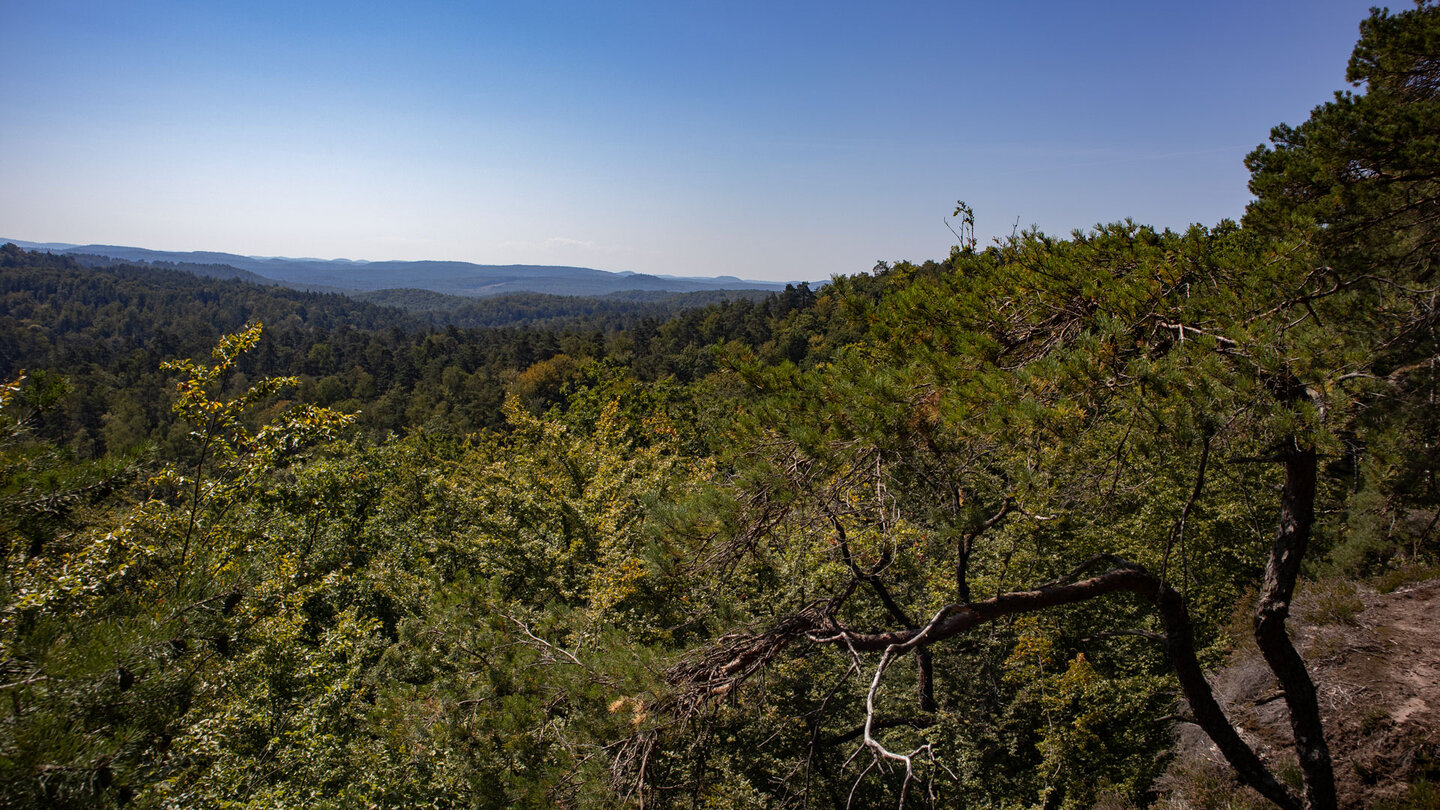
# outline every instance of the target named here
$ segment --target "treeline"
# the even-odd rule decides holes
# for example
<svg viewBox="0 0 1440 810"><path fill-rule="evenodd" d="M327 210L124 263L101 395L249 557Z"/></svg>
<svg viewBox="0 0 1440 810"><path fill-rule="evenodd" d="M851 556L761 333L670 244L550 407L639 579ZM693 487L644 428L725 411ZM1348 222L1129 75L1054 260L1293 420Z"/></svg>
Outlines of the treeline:
<svg viewBox="0 0 1440 810"><path fill-rule="evenodd" d="M462 432L500 424L500 403L507 389L516 388L536 410L556 404L587 362L624 367L643 379L695 380L714 369L713 345L734 341L771 355L800 359L810 350L804 326L785 327L789 314L813 306L817 298L804 284L757 300L704 293L620 303L545 296L509 296L472 304L440 299L449 309L414 312L331 293L305 292L142 265L96 265L6 245L0 253L0 377L11 378L22 369L63 374L75 390L62 407L46 414L42 433L88 458L164 437L170 385L159 364L171 358L203 355L221 336L263 322L267 339L237 365L236 389L259 377L292 375L301 379L297 397L304 401L360 413L362 424L375 430L399 432L424 425ZM452 316L461 321L538 321L549 325L463 328L434 322ZM650 314L717 297L720 301L664 320ZM502 317L512 297L520 312Z"/></svg>
<svg viewBox="0 0 1440 810"><path fill-rule="evenodd" d="M493 328L517 326L562 331L578 327L609 333L628 328L643 319L662 321L682 311L735 300L764 301L776 294L758 290L723 290L680 293L649 291L633 291L597 296L569 296L535 293L513 293L482 298L469 298L413 289L394 289L354 294L357 299L407 310L435 326L456 326L462 328Z"/></svg>

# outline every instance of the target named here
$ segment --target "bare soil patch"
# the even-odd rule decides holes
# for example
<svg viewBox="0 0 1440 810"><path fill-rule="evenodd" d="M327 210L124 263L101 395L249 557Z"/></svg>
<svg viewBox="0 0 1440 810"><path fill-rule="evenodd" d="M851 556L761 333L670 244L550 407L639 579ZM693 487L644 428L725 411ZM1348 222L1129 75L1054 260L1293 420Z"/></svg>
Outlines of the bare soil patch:
<svg viewBox="0 0 1440 810"><path fill-rule="evenodd" d="M1343 807L1406 806L1416 780L1440 781L1440 616L1440 579L1430 579L1383 593L1345 582L1308 587L1297 600L1291 632L1316 682ZM1217 694L1234 723L1282 779L1298 781L1284 696L1252 643L1234 651L1228 664L1211 678ZM1160 783L1170 807L1203 807L1267 806L1253 793L1247 801L1209 740L1194 725L1180 725L1176 762Z"/></svg>

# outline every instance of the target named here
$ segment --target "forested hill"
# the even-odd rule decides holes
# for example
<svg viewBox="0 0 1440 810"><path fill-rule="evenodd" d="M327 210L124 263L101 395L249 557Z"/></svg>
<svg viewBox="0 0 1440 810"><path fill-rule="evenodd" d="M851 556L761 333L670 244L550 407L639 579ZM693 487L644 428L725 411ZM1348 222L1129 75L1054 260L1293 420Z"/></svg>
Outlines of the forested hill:
<svg viewBox="0 0 1440 810"><path fill-rule="evenodd" d="M6 246L0 255L0 802L1 808L704 807L1279 808L1333 810L1383 796L1381 808L1434 807L1440 749L1419 689L1372 702L1349 684L1375 651L1346 647L1345 637L1383 645L1401 629L1332 634L1327 628L1385 615L1421 621L1410 584L1440 572L1440 4L1423 1L1402 12L1371 11L1346 75L1354 85L1248 156L1254 200L1243 219L1171 232L1124 221L1060 239L1033 230L983 249L967 238L939 262L878 264L873 272L634 321L581 320L564 327L436 328L412 310L149 268L99 269ZM1380 659L1387 671L1416 661L1391 648ZM1204 754L1171 762L1179 729L1187 751Z"/></svg>
<svg viewBox="0 0 1440 810"><path fill-rule="evenodd" d="M420 291L396 291L378 298L406 306L385 306L334 293L315 293L146 265L98 265L69 256L27 251L8 245L0 249L0 377L8 379L24 370L64 374L76 391L47 416L51 436L91 453L122 449L154 435L168 420L168 382L159 365L167 359L205 355L221 336L253 323L265 323L266 340L238 366L248 375L297 375L302 400L360 411L363 423L379 430L399 430L432 421L460 431L498 424L504 390L518 384L535 403L551 401L586 362L617 363L650 380L667 374L690 380L714 367L708 346L730 340L795 357L807 350L805 338L775 333L786 314L813 305L816 296L803 286L752 298L720 291L652 296L641 293L598 299L528 294L473 300Z"/></svg>
<svg viewBox="0 0 1440 810"><path fill-rule="evenodd" d="M393 325L408 329L423 325L438 327L539 327L563 330L597 329L610 332L646 318L662 320L680 311L738 299L761 301L776 293L757 289L719 289L685 292L626 290L598 296L510 293L479 298L446 294L422 289L387 289L364 292L312 289L292 292L275 281L228 265L156 262L129 263L91 254L36 252L22 262L16 252L4 260L10 268L91 268L97 275L131 279L130 287L148 286L169 291L204 290L226 296L228 304L239 300L241 309L261 301L299 301L310 307L321 302L334 316L359 328L373 329ZM185 276L222 280L237 280L273 288L271 295L249 288L242 293L224 292L230 287L190 283ZM375 308L343 306L336 297L341 292L359 301L408 311L410 318Z"/></svg>
<svg viewBox="0 0 1440 810"><path fill-rule="evenodd" d="M536 265L484 265L455 261L359 261L254 257L218 252L171 252L124 246L17 243L62 254L84 254L107 257L112 261L167 264L185 267L228 267L278 283L303 288L354 292L382 290L401 286L416 287L446 294L481 297L514 293L536 293L597 296L626 291L686 292L741 289L779 292L786 283L745 280L736 277L694 278L604 271L580 267Z"/></svg>

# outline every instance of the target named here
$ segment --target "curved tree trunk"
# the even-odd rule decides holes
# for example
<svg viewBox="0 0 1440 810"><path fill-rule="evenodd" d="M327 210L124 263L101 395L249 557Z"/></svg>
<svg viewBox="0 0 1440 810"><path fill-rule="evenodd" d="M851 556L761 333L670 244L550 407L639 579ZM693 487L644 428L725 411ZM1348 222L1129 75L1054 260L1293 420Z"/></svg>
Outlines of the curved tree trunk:
<svg viewBox="0 0 1440 810"><path fill-rule="evenodd" d="M1309 539L1314 516L1317 460L1314 449L1293 448L1284 455L1285 478L1282 494L1280 523L1267 567L1254 618L1254 634L1262 654L1281 686L1289 711L1295 745L1306 788L1306 805L1313 810L1332 810L1338 806L1331 759L1324 733L1314 684L1301 657L1288 636L1286 622L1299 570Z"/></svg>

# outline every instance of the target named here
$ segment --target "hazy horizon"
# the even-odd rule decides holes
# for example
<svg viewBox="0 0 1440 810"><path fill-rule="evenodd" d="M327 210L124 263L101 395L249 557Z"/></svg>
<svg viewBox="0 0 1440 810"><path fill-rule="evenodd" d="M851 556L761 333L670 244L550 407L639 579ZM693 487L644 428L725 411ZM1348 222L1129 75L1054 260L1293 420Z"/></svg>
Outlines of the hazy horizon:
<svg viewBox="0 0 1440 810"><path fill-rule="evenodd" d="M15 1L6 4L7 49L0 53L0 177L0 231L26 240L264 256L573 266L661 275L813 280L868 270L877 260L942 258L955 240L942 221L960 198L974 206L981 242L1033 225L1057 235L1125 218L1176 229L1240 216L1249 197L1242 158L1279 122L1297 123L1344 85L1343 68L1369 2L1212 3L1200 6L1125 2L1099 7L1049 1L1025 6L918 3L665 4L649 2L517 4L417 3L385 8L336 4Z"/></svg>
<svg viewBox="0 0 1440 810"><path fill-rule="evenodd" d="M394 263L459 263L485 267L527 266L532 267L560 267L584 270L599 270L616 274L667 275L662 273L649 274L625 270L606 270L578 265L540 264L532 262L488 263L449 259L369 259L353 257L251 255L219 250L172 251L139 245L125 245L108 243L52 241L40 242L17 237L0 235L0 245L11 241L23 249L34 250L52 249L66 251L90 248L116 248L166 254L186 254L202 257L216 255L229 255L259 261L307 262L369 264ZM829 279L796 279L779 279L779 281L825 282ZM772 283L777 280L746 279L735 277L744 280L766 281ZM697 278L697 276L676 276L680 278Z"/></svg>

